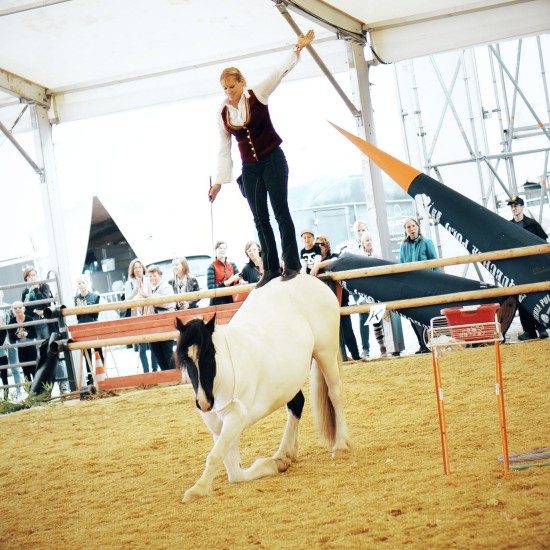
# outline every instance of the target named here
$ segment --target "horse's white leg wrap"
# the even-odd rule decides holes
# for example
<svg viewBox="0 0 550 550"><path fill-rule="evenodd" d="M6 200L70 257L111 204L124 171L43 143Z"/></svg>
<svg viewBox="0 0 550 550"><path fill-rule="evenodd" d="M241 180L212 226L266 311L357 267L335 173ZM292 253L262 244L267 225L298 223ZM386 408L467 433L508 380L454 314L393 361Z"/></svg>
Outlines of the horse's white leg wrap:
<svg viewBox="0 0 550 550"><path fill-rule="evenodd" d="M275 454L273 458L277 460L281 460L289 463L297 461L298 446L299 424L300 420L289 410L287 408L287 420L282 440L278 450Z"/></svg>
<svg viewBox="0 0 550 550"><path fill-rule="evenodd" d="M185 492L183 498L183 502L188 503L208 495L212 494L212 483L222 464L231 448L238 445L239 438L243 428L244 422L244 418L239 406L235 405L224 415L222 428L220 434L215 443L206 460L206 465L203 473L195 485Z"/></svg>

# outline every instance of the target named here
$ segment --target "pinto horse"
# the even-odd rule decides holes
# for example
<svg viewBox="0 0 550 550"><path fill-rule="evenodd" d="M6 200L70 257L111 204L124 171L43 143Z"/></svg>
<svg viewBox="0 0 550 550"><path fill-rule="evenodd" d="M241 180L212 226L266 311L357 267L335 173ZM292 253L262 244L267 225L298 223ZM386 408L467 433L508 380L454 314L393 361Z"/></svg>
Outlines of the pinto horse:
<svg viewBox="0 0 550 550"><path fill-rule="evenodd" d="M194 389L197 406L205 423L213 435L214 445L207 457L205 469L196 483L184 493L183 502L191 502L212 493L212 485L217 472L225 465L229 482L248 481L287 470L297 458L299 422L304 404L304 397L301 389L310 373L310 391L313 411L320 437L332 450L333 457L349 451L350 445L342 401L341 365L338 359L340 310L336 297L326 285L312 276L300 275L289 281L273 280L263 287L253 291L227 325L215 327L215 316L207 323L195 318L185 325L177 319L179 334L175 355L177 365L186 371ZM287 419L283 437L278 450L272 457L258 459L248 468L242 468L239 444L242 431L280 408L287 404Z"/></svg>

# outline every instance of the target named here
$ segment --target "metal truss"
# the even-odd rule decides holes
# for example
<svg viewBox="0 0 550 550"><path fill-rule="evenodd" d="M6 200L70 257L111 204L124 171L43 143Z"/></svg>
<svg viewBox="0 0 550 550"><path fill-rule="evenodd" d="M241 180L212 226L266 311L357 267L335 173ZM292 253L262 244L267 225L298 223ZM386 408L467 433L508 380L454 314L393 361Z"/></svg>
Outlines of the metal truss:
<svg viewBox="0 0 550 550"><path fill-rule="evenodd" d="M472 198L492 211L511 217L506 204L511 196L519 194L525 198L527 214L540 222L547 231L550 225L550 194L548 186L550 146L550 98L546 67L550 62L550 37L543 35L401 62L394 66L408 161L444 184ZM435 226L436 239L439 243L439 231Z"/></svg>

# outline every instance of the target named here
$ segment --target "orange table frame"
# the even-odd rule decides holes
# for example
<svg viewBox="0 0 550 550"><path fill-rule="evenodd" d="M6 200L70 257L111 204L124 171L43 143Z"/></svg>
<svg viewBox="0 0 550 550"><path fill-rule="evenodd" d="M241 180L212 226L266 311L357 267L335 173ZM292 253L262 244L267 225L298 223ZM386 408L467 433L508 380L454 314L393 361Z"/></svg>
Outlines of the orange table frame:
<svg viewBox="0 0 550 550"><path fill-rule="evenodd" d="M432 320L429 332L433 366L442 451L444 473L450 481L451 474L443 389L440 365L442 352L454 350L457 345L480 343L494 343L495 353L495 389L499 418L499 424L503 453L503 478L507 475L509 468L509 458L505 408L505 401L500 346L500 342L503 338L501 332L499 322L487 323L478 323L474 325L465 325L448 327L446 317L437 317ZM454 342L447 340L443 342L437 338L443 336L450 337L458 329L478 331L483 335L480 339L470 338L465 342Z"/></svg>

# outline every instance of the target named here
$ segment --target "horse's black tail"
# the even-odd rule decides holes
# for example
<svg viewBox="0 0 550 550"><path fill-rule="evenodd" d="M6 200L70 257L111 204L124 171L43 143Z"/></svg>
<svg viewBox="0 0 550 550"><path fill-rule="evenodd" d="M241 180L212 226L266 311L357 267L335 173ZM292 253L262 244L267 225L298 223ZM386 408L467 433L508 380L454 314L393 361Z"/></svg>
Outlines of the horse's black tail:
<svg viewBox="0 0 550 550"><path fill-rule="evenodd" d="M310 395L313 414L318 433L321 440L328 448L332 449L336 439L336 417L334 408L329 396L328 387L324 376L315 360L313 360L310 372Z"/></svg>

